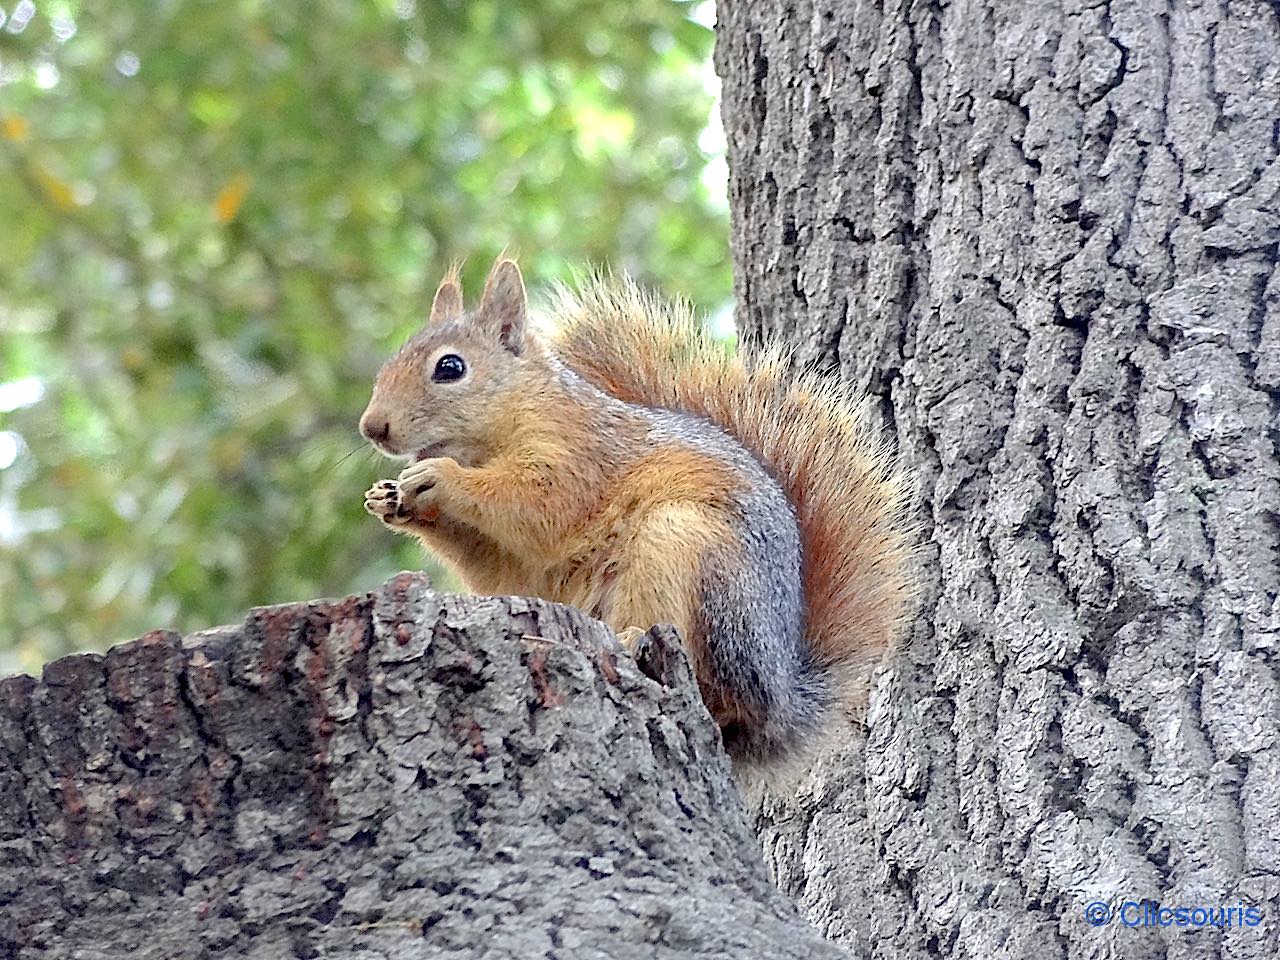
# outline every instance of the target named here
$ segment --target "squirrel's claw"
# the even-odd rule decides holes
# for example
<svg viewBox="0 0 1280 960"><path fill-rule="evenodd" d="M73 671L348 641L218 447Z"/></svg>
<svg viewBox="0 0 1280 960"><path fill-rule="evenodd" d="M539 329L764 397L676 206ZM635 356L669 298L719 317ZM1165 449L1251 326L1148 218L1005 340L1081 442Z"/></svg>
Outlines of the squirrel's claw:
<svg viewBox="0 0 1280 960"><path fill-rule="evenodd" d="M392 524L408 522L410 517L401 500L398 482L393 480L382 480L365 492L365 508L368 513L381 519L385 523Z"/></svg>

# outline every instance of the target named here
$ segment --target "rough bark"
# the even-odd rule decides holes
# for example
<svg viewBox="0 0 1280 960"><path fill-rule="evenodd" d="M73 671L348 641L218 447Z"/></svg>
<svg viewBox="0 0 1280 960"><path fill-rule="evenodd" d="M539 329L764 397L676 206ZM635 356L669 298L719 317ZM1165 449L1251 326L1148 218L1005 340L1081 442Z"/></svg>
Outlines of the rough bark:
<svg viewBox="0 0 1280 960"><path fill-rule="evenodd" d="M1280 14L1267 2L1030 2L895 0L721 0L717 60L729 150L739 326L750 343L769 333L874 393L919 483L924 594L918 624L876 689L865 739L813 771L795 798L769 797L755 811L770 869L822 930L877 957L1280 957L1280 695L1278 691L1280 280L1277 270L1280 101ZM1170 906L1261 904L1263 925L1225 929L1089 927L1084 904L1146 899Z"/></svg>
<svg viewBox="0 0 1280 960"><path fill-rule="evenodd" d="M506 598L463 598L433 593L423 577L404 573L370 596L258 610L240 626L186 637L157 632L99 655L72 656L48 665L40 682L22 676L0 681L0 958L386 957L585 958L838 957L768 881L713 725L701 703L686 660L669 628L651 630L634 661L602 625L557 604Z"/></svg>

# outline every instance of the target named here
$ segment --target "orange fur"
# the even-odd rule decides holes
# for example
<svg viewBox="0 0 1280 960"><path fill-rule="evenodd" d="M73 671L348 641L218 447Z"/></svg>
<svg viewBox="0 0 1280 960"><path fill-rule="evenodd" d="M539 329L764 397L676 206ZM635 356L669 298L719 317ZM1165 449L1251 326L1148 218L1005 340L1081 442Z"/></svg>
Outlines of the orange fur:
<svg viewBox="0 0 1280 960"><path fill-rule="evenodd" d="M409 516L391 518L393 528L417 536L474 591L542 596L583 608L620 631L669 621L681 629L696 663L704 661L701 627L694 614L700 556L713 545L732 546L733 536L722 515L740 482L728 466L685 447L658 446L650 440L651 425L639 412L615 403L606 410L596 389L560 375L559 363L521 323L524 292L515 265L499 263L490 277L477 310L467 319L456 274L446 275L435 296L428 326L381 370L361 425L385 423L389 431L380 444L394 443L401 456L446 436L451 456L427 457L410 464L401 475L399 492ZM430 386L430 367L443 352L465 353L477 392ZM518 338L514 349L501 338Z"/></svg>
<svg viewBox="0 0 1280 960"><path fill-rule="evenodd" d="M523 285L514 264L504 260L494 267L477 310L467 314L455 274L446 277L436 294L429 323L383 368L360 426L385 452L414 460L399 476L395 511L377 487L365 503L395 529L416 535L475 591L539 596L579 606L620 631L668 621L682 630L708 707L722 726L760 724L742 700L713 676L698 601L704 556L731 557L742 547L727 518L742 489L741 469L689 445L657 440L643 407L666 407L698 415L716 424L769 466L796 512L802 547L806 639L821 666L849 679L850 701L857 701L857 684L900 634L911 596L910 531L903 518L907 484L886 446L867 428L863 403L840 381L793 373L781 349L765 349L750 366L715 343L687 310L650 300L631 283L590 282L579 294L562 293L553 316L555 332L545 341L526 329ZM467 379L434 384L432 368L449 353L466 356Z"/></svg>
<svg viewBox="0 0 1280 960"><path fill-rule="evenodd" d="M911 526L905 515L910 485L887 445L870 429L865 401L839 380L792 372L788 353L774 345L761 351L750 365L715 341L687 308L654 300L629 281L596 280L575 293L562 288L554 309L555 328L550 346L565 362L603 390L627 402L688 411L705 417L726 431L770 466L796 510L804 552L803 579L809 642L822 664L847 676L849 700L860 700L865 674L901 636L913 597Z"/></svg>
<svg viewBox="0 0 1280 960"><path fill-rule="evenodd" d="M731 472L713 460L683 449L659 449L637 456L640 446L634 436L623 450L614 436L603 440L585 426L586 418L571 391L559 395L552 418L517 398L509 405L507 419L514 447L476 468L464 468L448 459L418 471L432 474L433 485L415 505L419 512L429 504L455 526L446 535L457 538L458 528L478 534L443 546L437 522L415 532L452 563L470 586L533 594L578 606L619 630L662 622L675 623L689 640L695 661L701 637L693 613L699 557L712 543L730 543L732 535L716 512L699 506L722 507L733 495L735 479ZM476 548L476 542L501 544L500 553ZM611 472L592 466L593 462L618 464ZM631 424L637 436L645 425L639 420ZM541 435L551 422L550 436Z"/></svg>

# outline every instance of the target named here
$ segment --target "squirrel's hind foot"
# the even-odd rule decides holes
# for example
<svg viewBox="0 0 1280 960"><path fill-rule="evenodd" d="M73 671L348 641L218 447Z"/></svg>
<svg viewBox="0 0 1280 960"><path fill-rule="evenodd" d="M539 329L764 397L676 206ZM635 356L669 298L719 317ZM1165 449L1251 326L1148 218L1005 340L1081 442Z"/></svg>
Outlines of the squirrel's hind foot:
<svg viewBox="0 0 1280 960"><path fill-rule="evenodd" d="M636 646L642 637L648 633L648 629L632 626L616 631L616 636L623 647L634 654L636 650Z"/></svg>

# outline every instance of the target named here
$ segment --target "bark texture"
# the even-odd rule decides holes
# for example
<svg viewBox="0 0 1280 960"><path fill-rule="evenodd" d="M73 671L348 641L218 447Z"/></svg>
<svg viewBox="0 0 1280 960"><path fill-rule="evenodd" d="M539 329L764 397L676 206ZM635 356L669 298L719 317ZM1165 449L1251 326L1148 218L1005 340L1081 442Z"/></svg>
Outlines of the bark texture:
<svg viewBox="0 0 1280 960"><path fill-rule="evenodd" d="M1280 957L1280 548L1280 393L1280 196L1280 13L1268 2L905 0L720 0L717 55L729 149L739 325L749 342L771 334L874 393L919 482L924 595L913 635L877 684L865 737L815 769L794 798L768 798L754 808L767 859L780 884L831 937L882 958ZM1149 900L1166 906L1261 907L1261 926L1199 929L1087 925L1084 905Z"/></svg>
<svg viewBox="0 0 1280 960"><path fill-rule="evenodd" d="M257 610L242 625L187 637L158 632L100 655L73 656L48 665L40 682L22 676L0 681L0 958L410 958L834 958L848 955L823 941L768 881L713 724L702 705L689 666L670 627L650 630L634 661L603 626L570 609L540 601L436 595L423 577L404 573L370 596Z"/></svg>

